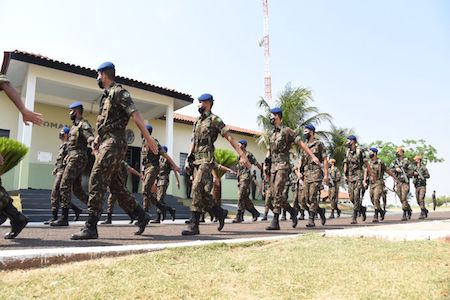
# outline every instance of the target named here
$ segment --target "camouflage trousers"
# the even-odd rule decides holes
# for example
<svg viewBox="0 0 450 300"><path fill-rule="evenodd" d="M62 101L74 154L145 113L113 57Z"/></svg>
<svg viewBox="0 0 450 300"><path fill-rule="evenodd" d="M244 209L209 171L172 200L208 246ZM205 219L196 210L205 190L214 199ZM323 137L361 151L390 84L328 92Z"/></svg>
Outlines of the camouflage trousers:
<svg viewBox="0 0 450 300"><path fill-rule="evenodd" d="M63 172L61 179L60 188L60 202L62 208L70 208L71 200L71 193L73 192L76 197L83 203L87 204L88 200L88 197L82 187L82 171L86 168L87 162L87 156L84 154L69 154L66 165Z"/></svg>
<svg viewBox="0 0 450 300"><path fill-rule="evenodd" d="M362 184L362 180L358 180L356 181L348 182L348 190L350 201L352 202L354 211L359 211L361 208L361 203L362 201L361 196Z"/></svg>
<svg viewBox="0 0 450 300"><path fill-rule="evenodd" d="M123 183L123 181L120 176L121 172L122 161L125 157L127 152L127 145L125 141L110 138L102 142L99 149L91 172L89 184L89 193L88 210L90 214L98 215L101 213L104 196L108 186L111 193L117 200L121 208L131 217L137 206L136 202Z"/></svg>
<svg viewBox="0 0 450 300"><path fill-rule="evenodd" d="M108 214L112 214L113 213L113 209L115 204L118 200L118 198L117 194L110 193L110 194L107 200L108 207L107 208L107 212ZM127 189L126 185L127 181L127 175L125 178L122 176L118 176L118 183L121 184Z"/></svg>
<svg viewBox="0 0 450 300"><path fill-rule="evenodd" d="M416 187L415 190L417 191L415 191L417 203L423 211L425 208L425 201L424 201L426 193L426 186L422 186L420 187Z"/></svg>
<svg viewBox="0 0 450 300"><path fill-rule="evenodd" d="M240 180L239 184L238 197L238 209L242 211L248 210L253 208L255 206L254 205L250 198L250 188L251 180L249 177L248 179Z"/></svg>
<svg viewBox="0 0 450 300"><path fill-rule="evenodd" d="M272 212L274 208L273 205L273 198L270 189L268 189L264 192L263 196L265 201L265 208L267 212L269 208Z"/></svg>
<svg viewBox="0 0 450 300"><path fill-rule="evenodd" d="M411 209L409 204L407 200L410 188L410 187L409 183L398 183L395 189L396 193L400 200L402 205L402 209L405 210L409 210Z"/></svg>
<svg viewBox="0 0 450 300"><path fill-rule="evenodd" d="M290 171L286 169L281 169L271 173L270 182L271 194L273 198L273 204L274 208L272 212L280 214L282 209L288 209L290 206L287 201L286 193L285 188L286 190L286 184L288 177Z"/></svg>
<svg viewBox="0 0 450 300"><path fill-rule="evenodd" d="M60 188L63 172L63 170L58 170L56 174L55 175L54 183L52 188L51 197L51 203L52 211L57 211L59 210L61 194L60 196Z"/></svg>
<svg viewBox="0 0 450 300"><path fill-rule="evenodd" d="M334 186L329 188L329 198L331 206L331 209L336 210L338 207L339 186L338 183L334 183Z"/></svg>
<svg viewBox="0 0 450 300"><path fill-rule="evenodd" d="M321 182L319 181L313 182L309 182L305 181L304 184L302 192L301 207L306 210L310 209L309 210L309 212L313 213L317 213L319 206L319 202L320 192Z"/></svg>
<svg viewBox="0 0 450 300"><path fill-rule="evenodd" d="M165 182L162 184L158 183L157 190L157 199L158 203L159 203L165 206L166 205L165 200L169 183L170 182ZM160 212L159 209L158 212Z"/></svg>
<svg viewBox="0 0 450 300"><path fill-rule="evenodd" d="M13 202L13 200L2 185L1 178L0 179L0 213L2 212L7 205Z"/></svg>
<svg viewBox="0 0 450 300"><path fill-rule="evenodd" d="M381 199L384 189L384 183L376 183L370 185L370 197L371 201L374 206L375 209L380 211L382 210L380 202L380 197Z"/></svg>
<svg viewBox="0 0 450 300"><path fill-rule="evenodd" d="M192 200L191 211L196 212L208 211L214 206L214 202L211 193L213 185L213 179L212 174L213 164L203 163L199 165L195 165L194 170L194 177L192 187Z"/></svg>
<svg viewBox="0 0 450 300"><path fill-rule="evenodd" d="M157 196L155 192L153 191L152 190L155 183L156 182L159 171L159 166L158 166L150 164L145 166L144 171L144 175L142 187L143 201L143 208L147 213L150 208L150 204L156 205L158 200L157 201Z"/></svg>

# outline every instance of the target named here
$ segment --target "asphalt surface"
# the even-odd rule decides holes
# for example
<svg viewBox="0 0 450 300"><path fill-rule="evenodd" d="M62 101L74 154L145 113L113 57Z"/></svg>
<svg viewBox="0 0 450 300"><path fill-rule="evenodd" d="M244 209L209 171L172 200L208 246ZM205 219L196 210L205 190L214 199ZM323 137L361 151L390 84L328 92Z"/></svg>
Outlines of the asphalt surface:
<svg viewBox="0 0 450 300"><path fill-rule="evenodd" d="M133 234L137 227L129 224L125 221L117 221L110 225L98 225L99 239L83 241L70 241L71 234L78 232L83 224L82 222L71 223L69 227L50 227L41 223L30 223L15 240L0 240L0 250L28 249L39 248L78 247L109 246L161 243L172 243L201 240L222 240L239 238L266 237L280 235L287 235L311 232L324 232L324 230L334 230L365 226L376 226L390 224L401 224L437 220L450 219L450 210L441 212L430 212L427 220L418 220L419 214L415 212L410 221L404 222L399 221L401 216L397 213L387 213L385 221L378 223L372 223L372 214L368 214L367 220L363 222L359 217L357 225L350 225L350 219L348 215L333 219L328 219L325 226L320 226L320 220L316 220L316 227L310 230L305 227L307 221L299 221L297 228L292 228L290 220L280 222L281 230L277 231L266 231L265 228L270 221L263 221L251 222L249 216L246 217L248 221L238 224L232 224L229 218L223 230L218 232L216 223L207 223L201 224L200 229L201 234L196 236L181 236L181 232L186 226L183 220L167 221L161 224L150 224L141 237ZM0 231L6 233L8 229L7 222L0 227Z"/></svg>

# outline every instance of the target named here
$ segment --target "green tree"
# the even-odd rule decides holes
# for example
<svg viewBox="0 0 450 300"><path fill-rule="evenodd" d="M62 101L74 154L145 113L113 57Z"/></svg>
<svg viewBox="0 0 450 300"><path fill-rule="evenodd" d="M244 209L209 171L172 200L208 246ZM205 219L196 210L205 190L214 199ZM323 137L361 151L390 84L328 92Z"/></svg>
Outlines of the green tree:
<svg viewBox="0 0 450 300"><path fill-rule="evenodd" d="M336 161L336 165L341 172L343 172L343 163L346 153L347 149L346 145L347 137L350 135L354 134L353 129L345 128L339 128L332 124L331 123L331 127L327 136L326 144L327 148L330 158L334 158Z"/></svg>
<svg viewBox="0 0 450 300"><path fill-rule="evenodd" d="M216 163L223 166L230 168L236 165L238 160L237 159L237 155L233 151L226 149L215 149L215 150L214 154ZM221 190L221 178L226 173L222 171L217 168L215 168L215 170L217 177L215 181L214 180L213 191L213 199L217 201L221 200L222 191Z"/></svg>
<svg viewBox="0 0 450 300"><path fill-rule="evenodd" d="M293 129L297 133L301 133L305 125L309 124L318 125L325 121L331 122L331 114L319 112L318 108L309 104L313 101L311 90L299 87L292 87L289 82L284 88L273 106L276 106L281 108L283 112L283 124ZM264 113L257 117L257 123L264 129L264 134L258 139L258 143L261 144L268 145L268 133L274 127L270 122L270 110L272 107L262 98L257 102L258 107L262 109ZM323 131L317 131L317 134L321 137L326 137L327 132Z"/></svg>

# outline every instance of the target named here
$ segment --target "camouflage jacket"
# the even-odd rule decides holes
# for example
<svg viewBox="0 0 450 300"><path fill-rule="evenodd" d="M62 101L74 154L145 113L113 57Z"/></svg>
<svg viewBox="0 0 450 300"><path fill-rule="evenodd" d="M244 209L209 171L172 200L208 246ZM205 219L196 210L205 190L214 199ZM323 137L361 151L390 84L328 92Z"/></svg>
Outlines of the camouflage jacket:
<svg viewBox="0 0 450 300"><path fill-rule="evenodd" d="M371 171L368 171L367 177L371 185L372 184L380 184L384 185L384 175L387 169L385 165L380 159L376 159L375 161L369 160L368 164L369 164ZM375 177L375 182L374 180Z"/></svg>
<svg viewBox="0 0 450 300"><path fill-rule="evenodd" d="M401 160L397 158L396 158L393 163L391 168L393 173L400 183L405 183L409 184L409 178L412 177L411 170L412 166L408 159L404 158ZM397 168L401 169L399 170L401 171L397 171Z"/></svg>
<svg viewBox="0 0 450 300"><path fill-rule="evenodd" d="M330 187L334 187L338 185L341 181L341 173L339 169L335 166L331 166L330 164L329 170L330 186Z"/></svg>
<svg viewBox="0 0 450 300"><path fill-rule="evenodd" d="M271 164L271 172L273 173L278 170L287 169L291 169L290 162L290 150L293 143L297 143L301 138L290 128L283 125L279 127L274 127L270 133L269 138L269 145L267 153L266 158L270 160Z"/></svg>
<svg viewBox="0 0 450 300"><path fill-rule="evenodd" d="M130 117L137 109L128 91L126 90L120 85L114 83L109 90L105 90L100 102L100 109L96 124L99 136L103 140L108 138L112 138L126 142L125 129L128 123Z"/></svg>
<svg viewBox="0 0 450 300"><path fill-rule="evenodd" d="M353 152L351 149L347 149L346 156L343 163L347 165L347 171L346 175L349 182L361 181L364 179L364 175L363 168L365 162L364 151L359 147L357 147Z"/></svg>
<svg viewBox="0 0 450 300"><path fill-rule="evenodd" d="M60 145L58 154L56 159L55 168L57 172L60 172L64 170L65 166L64 160L68 153L68 141L64 142Z"/></svg>
<svg viewBox="0 0 450 300"><path fill-rule="evenodd" d="M239 158L238 156L237 172L239 180L239 181L243 181L251 179L252 175L251 174L251 169L249 169L239 163L240 156ZM248 151L246 151L247 157L250 163L254 165L257 165L258 163L252 153Z"/></svg>
<svg viewBox="0 0 450 300"><path fill-rule="evenodd" d="M413 175L413 181L414 185L416 188L419 187L426 186L426 182L430 177L430 175L425 165L421 164L419 166L415 165L414 164Z"/></svg>
<svg viewBox="0 0 450 300"><path fill-rule="evenodd" d="M312 158L308 155L304 155L304 182L309 183L322 181L323 177L323 171L322 166L317 164L313 162ZM319 160L322 164L327 156L326 148L322 142L318 140L313 140L312 142L308 142L307 145L311 151Z"/></svg>
<svg viewBox="0 0 450 300"><path fill-rule="evenodd" d="M195 122L193 126L192 142L194 143L194 149L193 153L195 158L194 163L196 165L207 163L214 163L214 149L215 151L214 143L220 133L223 136L228 133L229 129L228 128L221 119L221 118L209 111L198 117Z"/></svg>
<svg viewBox="0 0 450 300"><path fill-rule="evenodd" d="M70 156L72 154L69 152L75 151L79 154L87 154L87 147L88 143L90 143L94 140L93 131L92 127L86 119L82 118L79 120L74 122L70 129L67 148Z"/></svg>
<svg viewBox="0 0 450 300"><path fill-rule="evenodd" d="M161 157L159 161L159 170L157 186L168 185L169 183L169 177L171 170L172 172L172 168L171 166L165 157Z"/></svg>
<svg viewBox="0 0 450 300"><path fill-rule="evenodd" d="M142 161L143 159L142 164L145 166L143 167L147 166L152 165L156 167L159 167L160 162L159 161L163 150L158 140L154 138L153 139L154 141L157 146L158 150L158 154L154 154L151 150L147 148L146 141L147 140L143 139L143 146L141 151Z"/></svg>

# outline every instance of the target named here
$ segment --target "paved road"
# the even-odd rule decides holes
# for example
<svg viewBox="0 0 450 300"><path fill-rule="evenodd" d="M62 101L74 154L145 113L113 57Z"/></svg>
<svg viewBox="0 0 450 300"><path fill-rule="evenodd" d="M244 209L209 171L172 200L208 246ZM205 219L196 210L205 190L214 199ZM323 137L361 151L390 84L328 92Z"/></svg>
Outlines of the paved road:
<svg viewBox="0 0 450 300"><path fill-rule="evenodd" d="M281 222L281 231L267 231L263 229L268 225L268 221L248 222L240 224L227 223L222 232L218 232L214 223L202 224L200 228L201 235L190 237L181 236L180 233L186 225L180 219L175 223L165 221L163 224L150 224L142 236L134 236L135 226L127 224L123 221L112 225L99 225L99 239L84 241L71 241L69 238L72 233L79 231L83 223L79 222L68 227L62 228L51 228L40 223L31 223L16 240L0 240L0 250L26 249L35 248L73 247L108 246L138 244L165 243L173 243L183 241L212 240L272 236L283 234L288 235L314 231L318 232L362 226L376 226L384 224L419 222L417 213L413 214L412 220L405 222L399 222L400 214L387 214L384 222L372 223L369 215L366 222L361 222L357 225L349 225L350 219L347 217L329 220L325 226L320 226L320 221L316 221L317 228L311 229L305 228L306 221L299 221L297 228L292 229L290 221ZM426 221L450 219L450 211L445 212L432 212ZM7 232L8 227L4 225L0 227L0 231Z"/></svg>

